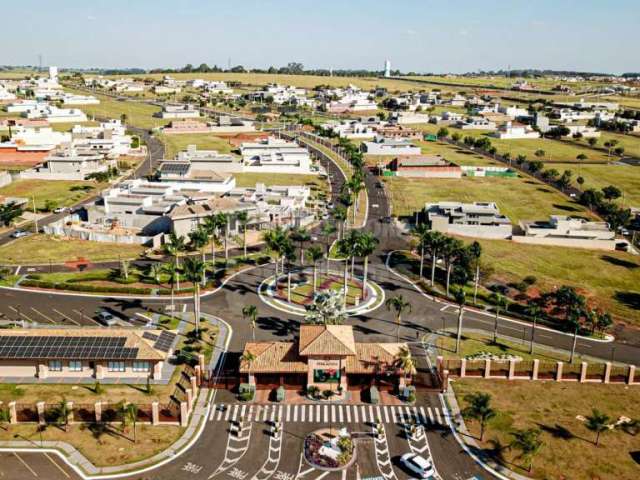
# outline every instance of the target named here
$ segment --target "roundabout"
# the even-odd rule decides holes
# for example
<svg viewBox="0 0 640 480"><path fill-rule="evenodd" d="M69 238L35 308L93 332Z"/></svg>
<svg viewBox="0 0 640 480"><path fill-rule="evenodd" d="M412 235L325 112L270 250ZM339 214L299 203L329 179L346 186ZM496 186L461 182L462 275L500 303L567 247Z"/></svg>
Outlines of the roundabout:
<svg viewBox="0 0 640 480"><path fill-rule="evenodd" d="M334 271L318 274L315 279L312 271L302 270L291 274L291 279L286 275L279 275L277 281L274 275L267 278L260 284L258 291L260 299L266 304L280 311L296 315L305 315L319 295L326 294L339 295L344 303L344 313L349 316L362 315L377 309L384 303L385 293L379 285L371 280L366 280L366 286L361 278L353 276L348 279L347 283L346 300L344 296L345 291L343 274Z"/></svg>

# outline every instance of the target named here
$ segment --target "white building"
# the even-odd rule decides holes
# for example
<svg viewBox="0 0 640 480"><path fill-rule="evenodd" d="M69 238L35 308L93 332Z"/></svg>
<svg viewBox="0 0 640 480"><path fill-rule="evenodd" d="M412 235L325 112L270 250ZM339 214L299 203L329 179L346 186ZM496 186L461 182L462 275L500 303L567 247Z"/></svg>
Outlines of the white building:
<svg viewBox="0 0 640 480"><path fill-rule="evenodd" d="M595 118L596 113L592 111L588 111L574 110L570 108L562 108L560 109L555 109L553 112L554 116L563 122L568 122L590 120Z"/></svg>
<svg viewBox="0 0 640 480"><path fill-rule="evenodd" d="M62 102L66 105L96 105L100 103L100 100L93 96L87 95L83 95L65 94L62 98Z"/></svg>
<svg viewBox="0 0 640 480"><path fill-rule="evenodd" d="M384 76L388 78L391 76L391 63L389 59L385 60Z"/></svg>
<svg viewBox="0 0 640 480"><path fill-rule="evenodd" d="M512 236L512 226L510 220L505 216L501 214L496 204L492 202L476 202L472 203L450 202L440 202L436 203L426 203L425 212L433 230L445 233L481 238L494 239L506 239Z"/></svg>
<svg viewBox="0 0 640 480"><path fill-rule="evenodd" d="M352 139L373 138L376 133L376 126L369 124L364 124L356 120L344 120L339 122L335 121L331 121L321 125L322 129L332 132L342 138Z"/></svg>
<svg viewBox="0 0 640 480"><path fill-rule="evenodd" d="M508 116L514 119L521 117L525 117L529 116L529 112L526 108L522 108L515 105L509 106L499 106L498 112Z"/></svg>
<svg viewBox="0 0 640 480"><path fill-rule="evenodd" d="M98 154L92 154L82 155L72 148L66 150L52 153L47 156L43 164L20 173L20 178L25 179L62 180L84 180L86 176L91 174L105 171L110 167L115 165L114 161L105 159L104 155Z"/></svg>
<svg viewBox="0 0 640 480"><path fill-rule="evenodd" d="M493 122L483 117L469 117L462 121L458 121L456 125L459 128L463 130L495 130L497 125Z"/></svg>
<svg viewBox="0 0 640 480"><path fill-rule="evenodd" d="M120 120L113 119L108 122L103 122L98 126L87 126L75 125L72 129L72 145L77 151L85 153L93 152L111 156L127 155L131 153L132 137L126 134L126 128L122 125Z"/></svg>
<svg viewBox="0 0 640 480"><path fill-rule="evenodd" d="M164 119L183 119L196 118L200 117L200 113L198 109L191 105L187 104L180 104L178 105L164 105L162 111L158 113L160 117Z"/></svg>
<svg viewBox="0 0 640 480"><path fill-rule="evenodd" d="M553 215L546 221L523 221L519 224L524 235L512 237L517 243L525 243L545 245L553 245L580 248L585 248L609 250L614 250L616 246L615 233L611 230L606 222L594 222L562 215Z"/></svg>
<svg viewBox="0 0 640 480"><path fill-rule="evenodd" d="M391 155L395 156L402 155L421 155L421 147L416 146L406 139L390 139L377 136L374 141L364 142L361 145L362 152L368 155Z"/></svg>
<svg viewBox="0 0 640 480"><path fill-rule="evenodd" d="M63 109L52 106L45 106L47 107L34 109L22 113L22 116L31 119L44 119L51 123L82 122L86 122L87 118L85 114L82 110L71 108L73 109Z"/></svg>
<svg viewBox="0 0 640 480"><path fill-rule="evenodd" d="M71 142L71 134L67 132L59 132L54 130L50 127L41 127L17 126L13 129L11 141L17 145L32 147L41 147L42 150L51 150L63 144Z"/></svg>
<svg viewBox="0 0 640 480"><path fill-rule="evenodd" d="M305 174L313 174L311 158L308 150L295 143L273 137L268 137L267 139L257 142L246 142L241 144L240 151L242 156L243 172L286 173Z"/></svg>
<svg viewBox="0 0 640 480"><path fill-rule="evenodd" d="M11 102L16 100L16 95L6 89L2 86L0 84L0 103L4 103Z"/></svg>
<svg viewBox="0 0 640 480"><path fill-rule="evenodd" d="M27 100L26 99L17 101L6 106L6 111L9 113L23 113L28 112L32 110L38 110L43 109L49 106L48 102L43 102L35 100Z"/></svg>
<svg viewBox="0 0 640 480"><path fill-rule="evenodd" d="M539 138L540 134L529 126L521 124L513 123L509 121L504 125L498 128L498 130L492 135L499 139L532 139Z"/></svg>
<svg viewBox="0 0 640 480"><path fill-rule="evenodd" d="M566 125L566 128L570 131L570 135L574 135L579 134L583 136L581 137L588 138L600 138L601 132L595 127L590 127L592 126L577 124L579 125Z"/></svg>

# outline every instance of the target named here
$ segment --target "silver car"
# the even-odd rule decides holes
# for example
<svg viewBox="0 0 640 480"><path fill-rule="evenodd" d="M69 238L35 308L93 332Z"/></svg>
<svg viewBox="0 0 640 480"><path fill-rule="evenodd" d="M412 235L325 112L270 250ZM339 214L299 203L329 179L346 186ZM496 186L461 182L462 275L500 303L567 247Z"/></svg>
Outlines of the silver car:
<svg viewBox="0 0 640 480"><path fill-rule="evenodd" d="M414 453L406 453L400 458L400 462L403 466L422 479L432 479L435 475L435 470L432 461Z"/></svg>

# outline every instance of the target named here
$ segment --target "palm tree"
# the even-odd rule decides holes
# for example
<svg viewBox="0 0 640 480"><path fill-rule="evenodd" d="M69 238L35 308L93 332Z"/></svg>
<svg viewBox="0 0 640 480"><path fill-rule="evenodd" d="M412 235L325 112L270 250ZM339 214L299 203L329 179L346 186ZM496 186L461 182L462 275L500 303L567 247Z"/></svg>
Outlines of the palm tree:
<svg viewBox="0 0 640 480"><path fill-rule="evenodd" d="M219 219L217 215L210 215L205 217L203 221L204 228L205 228L210 238L211 243L211 247L212 265L215 275L215 252L216 244L219 244L218 236L219 234L219 229L223 226L219 224Z"/></svg>
<svg viewBox="0 0 640 480"><path fill-rule="evenodd" d="M220 225L224 232L224 241L225 261L228 261L228 241L230 224L230 215L224 212L220 212L216 214L216 216L218 225Z"/></svg>
<svg viewBox="0 0 640 480"><path fill-rule="evenodd" d="M527 304L526 310L526 314L530 316L533 320L531 338L530 345L530 349L529 353L533 354L534 351L535 337L537 322L538 317L542 314L542 309L536 299L530 299Z"/></svg>
<svg viewBox="0 0 640 480"><path fill-rule="evenodd" d="M325 250L326 248L325 256L326 260L325 267L325 274L328 275L329 265L330 249L331 245L330 241L331 237L336 231L336 227L330 223L324 222L321 229L321 233L325 239Z"/></svg>
<svg viewBox="0 0 640 480"><path fill-rule="evenodd" d="M307 258L312 264L313 268L313 293L315 293L317 289L317 265L319 261L323 258L323 252L322 248L318 245L313 245L308 248L306 252Z"/></svg>
<svg viewBox="0 0 640 480"><path fill-rule="evenodd" d="M446 274L446 295L449 296L450 290L450 278L452 269L454 264L463 254L463 242L457 239L450 237L446 237L441 248L443 258L445 262Z"/></svg>
<svg viewBox="0 0 640 480"><path fill-rule="evenodd" d="M4 424L5 425L9 425L11 421L11 415L9 409L0 407L0 425ZM6 431L8 430L8 427L4 426L5 427L1 427Z"/></svg>
<svg viewBox="0 0 640 480"><path fill-rule="evenodd" d="M291 303L291 285L292 267L296 260L295 249L289 238L285 238L285 241L282 246L283 252L283 270L286 263L287 275L287 301Z"/></svg>
<svg viewBox="0 0 640 480"><path fill-rule="evenodd" d="M190 257L185 260L184 268L186 279L193 283L195 327L196 335L199 335L200 331L199 324L200 326L200 280L205 274L206 268L205 264L201 259Z"/></svg>
<svg viewBox="0 0 640 480"><path fill-rule="evenodd" d="M243 258L247 258L247 240L246 242L247 227L249 220L249 215L247 211L243 210L236 213L236 218L238 222L242 225L243 235Z"/></svg>
<svg viewBox="0 0 640 480"><path fill-rule="evenodd" d="M435 283L435 270L437 262L438 255L443 247L445 242L446 237L441 233L436 231L432 231L426 238L425 247L429 253L431 258L431 287L434 287Z"/></svg>
<svg viewBox="0 0 640 480"><path fill-rule="evenodd" d="M251 368L253 364L253 363L256 359L256 355L249 351L247 351L243 353L243 354L240 358L241 362L246 362L248 366L248 374L250 378L251 376Z"/></svg>
<svg viewBox="0 0 640 480"><path fill-rule="evenodd" d="M420 247L420 259L419 274L419 278L422 279L423 275L424 260L425 252L425 244L427 241L431 232L429 227L425 222L420 224L416 225L412 233L417 239Z"/></svg>
<svg viewBox="0 0 640 480"><path fill-rule="evenodd" d="M283 252L283 246L286 239L286 235L283 229L279 226L274 229L263 232L263 239L266 244L268 249L274 254L275 258L275 271L276 285L278 280L279 266L279 262Z"/></svg>
<svg viewBox="0 0 640 480"><path fill-rule="evenodd" d="M176 264L174 260L174 262L170 262L166 263L161 266L162 272L169 276L168 280L170 284L171 288L171 297L172 313L175 312L174 295L175 291L176 281L179 281L179 272Z"/></svg>
<svg viewBox="0 0 640 480"><path fill-rule="evenodd" d="M255 305L247 305L242 308L242 315L244 320L249 319L249 323L252 329L252 336L254 343L255 341L256 320L259 311Z"/></svg>
<svg viewBox="0 0 640 480"><path fill-rule="evenodd" d="M514 438L510 445L511 448L515 448L521 452L519 458L523 459L527 464L527 471L531 473L534 458L543 446L543 442L539 439L541 432L537 429L527 429L525 430L514 430L511 434Z"/></svg>
<svg viewBox="0 0 640 480"><path fill-rule="evenodd" d="M596 409L593 409L591 415L585 417L585 424L586 428L592 431L596 432L596 438L594 443L597 447L599 443L600 434L609 430L610 428L609 424L610 420L610 417Z"/></svg>
<svg viewBox="0 0 640 480"><path fill-rule="evenodd" d="M174 233L176 232L171 232L168 237L167 243L165 243L164 248L165 252L169 255L174 257L175 265L178 272L180 271L180 267L179 258L181 252L185 250L186 246L185 240L183 236L179 236ZM180 290L180 277L178 273L177 280L177 289Z"/></svg>
<svg viewBox="0 0 640 480"><path fill-rule="evenodd" d="M459 352L462 333L463 318L464 312L464 307L466 300L466 294L463 288L457 288L454 292L454 296L455 300L459 307L457 327L456 346L455 352L458 353Z"/></svg>
<svg viewBox="0 0 640 480"><path fill-rule="evenodd" d="M56 419L56 423L62 426L64 431L67 431L68 424L70 411L67 402L64 397L58 404L55 410Z"/></svg>
<svg viewBox="0 0 640 480"><path fill-rule="evenodd" d="M410 378L412 374L416 372L415 364L410 351L407 347L403 346L398 350L395 356L395 363L396 367L402 371L406 378Z"/></svg>
<svg viewBox="0 0 640 480"><path fill-rule="evenodd" d="M351 178L351 179L344 184L344 187L349 191L352 198L353 211L352 220L352 226L353 224L355 227L357 211L359 206L359 196L360 192L364 189L364 183L362 177L362 173L358 174L356 170Z"/></svg>
<svg viewBox="0 0 640 480"><path fill-rule="evenodd" d="M204 227L199 226L189 234L189 243L192 249L201 251L201 257L203 264L206 261L205 256L204 248L207 244L209 235L208 234ZM203 276L201 280L202 285L204 286L205 282L204 270L203 272Z"/></svg>
<svg viewBox="0 0 640 480"><path fill-rule="evenodd" d="M159 285L161 280L161 276L163 272L163 265L160 263L155 262L149 265L147 274L154 280L157 285Z"/></svg>
<svg viewBox="0 0 640 480"><path fill-rule="evenodd" d="M397 342L400 343L400 337L401 317L404 311L411 312L412 307L410 303L401 295L397 295L388 299L385 303L386 306L389 311L394 310L396 315L397 337Z"/></svg>
<svg viewBox="0 0 640 480"><path fill-rule="evenodd" d="M345 308L347 303L349 263L350 259L354 257L358 232L354 230L352 230L349 235L342 238L337 242L338 255L344 259L344 272L343 277L344 287L343 285L344 293L344 302Z"/></svg>
<svg viewBox="0 0 640 480"><path fill-rule="evenodd" d="M467 402L468 406L462 410L463 417L477 420L480 424L480 441L483 441L486 423L496 415L496 411L491 408L491 396L486 393L477 392L475 393L465 395L464 400Z"/></svg>
<svg viewBox="0 0 640 480"><path fill-rule="evenodd" d="M347 211L345 207L338 205L333 211L333 216L339 226L339 234L337 238L342 239L344 235L345 222L347 218Z"/></svg>
<svg viewBox="0 0 640 480"><path fill-rule="evenodd" d="M125 422L133 425L134 439L134 443L137 443L137 429L138 409L137 405L132 403L127 403L124 407L123 413L123 417Z"/></svg>
<svg viewBox="0 0 640 480"><path fill-rule="evenodd" d="M489 298L491 302L495 305L495 317L494 324L493 341L494 345L497 341L498 327L499 316L501 307L507 309L508 303L506 297L496 292L492 292Z"/></svg>
<svg viewBox="0 0 640 480"><path fill-rule="evenodd" d="M297 243L300 251L300 260L301 266L303 266L305 257L304 252L304 243L310 241L311 237L310 233L306 229L302 227L298 227L291 230L289 236L291 240Z"/></svg>
<svg viewBox="0 0 640 480"><path fill-rule="evenodd" d="M479 285L480 269L480 259L482 252L482 248L479 242L475 241L468 247L468 251L471 257L475 264L474 290L473 304L477 304L477 294Z"/></svg>
<svg viewBox="0 0 640 480"><path fill-rule="evenodd" d="M372 234L374 233L366 232L358 235L357 239L356 248L358 256L363 257L364 259L362 293L362 298L366 300L367 292L368 266L369 257L375 250L379 243L379 239Z"/></svg>

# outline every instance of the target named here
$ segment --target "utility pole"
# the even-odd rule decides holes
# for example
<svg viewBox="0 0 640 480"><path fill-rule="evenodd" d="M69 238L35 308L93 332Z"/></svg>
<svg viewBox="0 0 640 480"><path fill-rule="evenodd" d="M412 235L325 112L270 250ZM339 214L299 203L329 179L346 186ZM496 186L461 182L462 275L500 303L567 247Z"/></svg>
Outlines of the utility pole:
<svg viewBox="0 0 640 480"><path fill-rule="evenodd" d="M35 200L35 196L32 196L33 209L34 217L34 233L37 234L38 232L38 224L36 207Z"/></svg>
<svg viewBox="0 0 640 480"><path fill-rule="evenodd" d="M577 341L578 326L576 325L575 329L574 334L572 349L569 363L572 364L573 362L576 349Z"/></svg>

